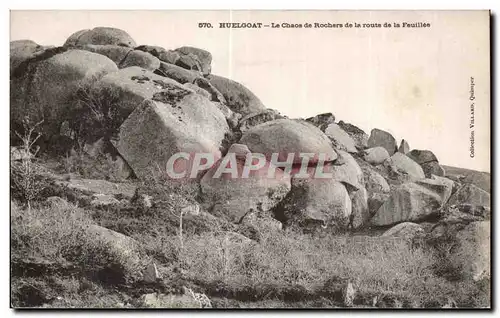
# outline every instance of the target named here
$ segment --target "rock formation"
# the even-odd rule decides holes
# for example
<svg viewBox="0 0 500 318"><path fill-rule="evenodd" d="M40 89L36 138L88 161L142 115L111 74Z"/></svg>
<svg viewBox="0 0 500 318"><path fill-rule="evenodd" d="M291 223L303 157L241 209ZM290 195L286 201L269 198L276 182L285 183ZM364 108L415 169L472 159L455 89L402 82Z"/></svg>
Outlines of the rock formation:
<svg viewBox="0 0 500 318"><path fill-rule="evenodd" d="M145 178L152 173L166 173L164 166L172 156L181 152L189 155L176 161L174 174L184 172L184 176L200 186L199 202L209 213L237 224L250 224L255 228L280 228L281 224L274 217L286 225L297 224L305 227L334 225L339 228L356 230L368 226L397 225L383 235L390 236L413 232L419 226L409 222L422 222L434 217L455 218L462 220L482 220L490 209L490 194L470 181L453 176L453 181L444 177L445 173L436 156L430 150L411 150L405 138L397 148L395 137L386 131L374 128L368 136L362 129L343 121L336 122L333 113L324 113L305 119L291 119L273 109L267 108L257 96L241 83L212 73L212 54L204 49L188 46L170 49L146 44L140 45L125 31L107 26L74 32L61 47L42 46L30 40L11 41L10 47L11 115L13 128L20 128L26 115L36 122L43 120L43 138L47 147L54 147L63 140L71 148L82 142L86 154L92 158L104 158L118 167L120 178ZM241 175L247 164L244 160L247 154L264 154L266 165L251 172L248 179L234 179L227 170L217 178L213 178L226 157L236 153L236 172ZM313 174L321 169L330 179L296 177L304 158L299 154L308 154L306 171ZM214 164L192 172L196 154L213 154ZM21 161L25 158L17 147L10 149L14 160ZM269 167L274 167L275 175L269 179L267 172ZM94 202L107 202L103 196Z"/></svg>

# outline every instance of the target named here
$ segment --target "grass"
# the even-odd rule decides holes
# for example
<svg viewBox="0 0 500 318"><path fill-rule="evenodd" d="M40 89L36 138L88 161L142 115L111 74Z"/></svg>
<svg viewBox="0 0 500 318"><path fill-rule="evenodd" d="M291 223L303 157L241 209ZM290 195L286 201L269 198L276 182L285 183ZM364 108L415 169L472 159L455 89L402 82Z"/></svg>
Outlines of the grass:
<svg viewBox="0 0 500 318"><path fill-rule="evenodd" d="M488 306L488 286L487 282L451 281L436 274L435 267L437 261L433 250L425 246L413 247L406 240L375 237L332 236L319 239L311 235L288 232L266 233L258 244L254 241L234 239L223 230L195 232L186 232L181 249L175 232L155 235L138 227L132 234L141 244L145 252L144 259L155 259L167 285L190 284L212 297L237 300L249 306L256 302L280 301L283 306L300 306L323 298L331 300L322 305L339 306L334 290L329 290L329 285L348 280L353 282L357 290L355 305L368 306L374 298L394 297L407 306L439 306L452 299L462 306ZM26 259L38 258L57 263L71 262L81 269L76 276L57 272L47 277L32 278L23 276L13 278L14 304L23 305L28 301L18 295L30 284L54 296L46 301L54 306L93 307L123 305L125 300L132 297L125 292L117 292L98 276L85 274L87 269L98 269L109 268L111 264L119 264L119 271L132 272L139 269L140 257L135 254L120 255L113 247L86 232L87 226L93 222L87 212L70 204L63 206L24 210L12 205L12 238L13 258Z"/></svg>
<svg viewBox="0 0 500 318"><path fill-rule="evenodd" d="M289 229L284 231L263 230L256 242L229 232L244 232L241 227L206 215L182 215L182 225L180 230L179 210L194 203L199 189L187 184L174 184L158 178L151 178L142 183L136 193L135 200L142 195L151 195L153 204L150 208L136 205L133 200L129 205L91 211L65 202L50 205L38 204L29 209L13 201L11 209L12 281L12 302L14 306L77 307L142 307L141 295L159 290L141 283L141 272L150 261L155 262L169 292L177 293L180 287L185 286L206 294L213 300L214 306L239 307L339 307L343 305L339 291L346 282L351 282L357 291L354 300L354 307L441 307L451 300L461 307L488 307L490 303L490 281L484 279L477 282L453 274L456 266L449 261L456 241L446 235L442 242L411 242L404 239L331 234L306 234ZM133 238L135 244L118 244L117 238L107 239L89 230L95 223Z"/></svg>
<svg viewBox="0 0 500 318"><path fill-rule="evenodd" d="M26 299L37 290L43 290L37 293L50 294L54 284L49 281L59 275L71 277L77 277L81 281L91 280L97 284L111 287L114 285L136 280L143 265L143 259L140 253L131 248L120 248L116 242L90 229L93 222L86 211L71 204L58 204L54 206L41 207L28 209L21 209L15 202L11 208L11 245L12 251L11 258L12 264L13 304L22 305L30 301ZM19 293L23 286L31 286L31 292ZM35 281L38 287L32 283L25 284L27 278ZM49 297L37 296L36 299L52 299Z"/></svg>

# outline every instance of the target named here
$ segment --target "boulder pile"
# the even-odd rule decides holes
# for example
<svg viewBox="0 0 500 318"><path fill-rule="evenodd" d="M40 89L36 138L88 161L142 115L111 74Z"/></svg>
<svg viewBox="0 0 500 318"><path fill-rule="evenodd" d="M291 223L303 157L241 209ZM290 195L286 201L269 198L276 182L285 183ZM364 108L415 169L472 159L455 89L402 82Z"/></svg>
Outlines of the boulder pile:
<svg viewBox="0 0 500 318"><path fill-rule="evenodd" d="M268 107L242 83L212 73L212 55L206 50L187 46L173 49L150 45L140 45L125 31L106 26L73 33L61 47L46 47L29 40L10 42L11 117L13 129L21 127L26 116L35 122L42 121L43 143L48 148L57 148L58 142L70 145L101 143L112 149L125 168L134 172L123 174L141 179L156 171L162 171L171 157L178 153L190 154L174 168L182 170L193 166L197 154L213 154L214 162L192 176L190 181L200 184L199 203L207 212L235 223L244 223L246 218L257 215L265 220L276 219L286 226L321 229L333 227L343 230L399 226L384 235L420 232L419 222L435 222L451 217L448 213L452 206L466 214L470 211L482 211L490 208L490 194L474 185L448 179L436 156L429 150L410 149L408 141L401 140L399 148L395 137L389 131L374 129L368 134L352 124L337 120L331 112L306 119L291 119ZM245 178L235 178L226 171L216 178L217 168L226 162L224 158L231 154L236 156L235 164L240 175L248 164L243 159L252 154L263 154L262 167L254 170ZM489 228L481 223L466 228L471 232ZM331 178L321 179L313 177L317 170L329 174ZM308 173L309 178L298 177L300 169ZM305 167L301 154L310 154ZM484 216L470 222L489 222ZM270 166L276 171L272 177L267 174Z"/></svg>

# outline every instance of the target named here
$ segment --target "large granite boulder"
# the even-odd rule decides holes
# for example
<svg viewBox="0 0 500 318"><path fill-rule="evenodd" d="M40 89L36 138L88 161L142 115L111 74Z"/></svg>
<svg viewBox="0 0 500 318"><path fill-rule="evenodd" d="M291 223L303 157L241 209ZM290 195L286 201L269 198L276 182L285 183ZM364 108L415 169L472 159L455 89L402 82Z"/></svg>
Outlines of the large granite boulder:
<svg viewBox="0 0 500 318"><path fill-rule="evenodd" d="M184 46L176 49L175 52L178 52L180 55L178 61L182 61L180 63L185 64L182 66L188 69L193 69L199 71L205 75L211 74L211 67L212 57L211 53L205 50L199 48ZM178 66L179 62L176 62Z"/></svg>
<svg viewBox="0 0 500 318"><path fill-rule="evenodd" d="M151 173L151 169L157 166L165 167L172 155L183 152L189 154L189 158L176 159L173 173L182 173L191 167L196 153L209 153L216 159L220 158L220 148L225 135L229 130L225 118L216 105L203 97L177 83L174 85L170 83L164 86L161 91L154 94L151 99L146 100L135 109L120 127L117 140L113 141L117 150L128 163L138 177L146 177ZM186 178L191 175L188 170Z"/></svg>
<svg viewBox="0 0 500 318"><path fill-rule="evenodd" d="M421 166L425 174L428 179L431 175L444 176L446 171L440 166L437 158L431 151L427 150L416 150L416 149L411 151L406 155L416 162Z"/></svg>
<svg viewBox="0 0 500 318"><path fill-rule="evenodd" d="M122 61L119 66L121 68L125 68L129 67L136 66L152 71L154 71L160 67L160 60L152 55L148 53L138 50L134 50L129 53L126 56Z"/></svg>
<svg viewBox="0 0 500 318"><path fill-rule="evenodd" d="M138 50L146 52L151 54L156 57L161 61L170 64L175 64L176 62L180 57L180 53L177 52L172 50L167 50L162 47L158 46L148 45L142 45L134 48L136 49L134 50Z"/></svg>
<svg viewBox="0 0 500 318"><path fill-rule="evenodd" d="M15 73L16 69L26 61L34 58L38 55L43 53L45 51L46 47L40 45L30 40L17 40L10 42L10 74L11 76Z"/></svg>
<svg viewBox="0 0 500 318"><path fill-rule="evenodd" d="M244 116L240 119L237 127L239 131L243 132L247 131L253 127L267 122L275 120L285 118L278 111L271 109L267 109L258 113L254 113Z"/></svg>
<svg viewBox="0 0 500 318"><path fill-rule="evenodd" d="M207 91L211 96L210 100L216 102L223 104L226 106L227 102L225 98L208 80L203 77L197 76L193 81L193 83L197 85L199 87ZM233 111L228 108L231 113L238 114L233 112ZM238 118L241 117L240 113L238 117Z"/></svg>
<svg viewBox="0 0 500 318"><path fill-rule="evenodd" d="M384 147L375 147L373 148L365 149L363 159L367 162L374 165L378 165L383 163L390 157L388 152L387 151Z"/></svg>
<svg viewBox="0 0 500 318"><path fill-rule="evenodd" d="M422 226L418 224L410 222L403 222L392 227L382 234L382 237L399 237L409 239L411 239L417 236L423 235L425 232Z"/></svg>
<svg viewBox="0 0 500 318"><path fill-rule="evenodd" d="M410 147L408 143L405 139L402 139L402 140L398 149L398 152L405 154L409 153L410 151Z"/></svg>
<svg viewBox="0 0 500 318"><path fill-rule="evenodd" d="M362 168L365 183L365 187L367 191L368 197L368 208L370 216L373 216L387 199L390 197L389 193L391 189L385 178L372 166L366 163L361 165L361 170ZM361 160L357 162L365 162Z"/></svg>
<svg viewBox="0 0 500 318"><path fill-rule="evenodd" d="M278 153L278 162L285 162L289 154L294 154L293 163L301 163L302 159L299 155L301 153L312 153L313 157L310 159L310 163L317 163L321 155L326 162L334 161L338 156L332 147L327 136L317 128L306 122L287 119L279 119L258 125L244 133L239 143L247 145L252 152L264 154L269 160L273 153Z"/></svg>
<svg viewBox="0 0 500 318"><path fill-rule="evenodd" d="M120 263L110 263L105 259L98 260L98 264L94 264L93 268L89 269L95 272L100 280L106 283L117 284L124 284L128 280L132 280L139 275L139 269L143 266L140 248L140 244L132 238L120 233L95 224L90 224L85 230L86 240L92 240L96 247L100 245L106 248L109 255L114 255L116 260Z"/></svg>
<svg viewBox="0 0 500 318"><path fill-rule="evenodd" d="M402 153L396 152L388 159L384 163L388 170L389 177L394 179L398 179L402 181L413 181L426 178L424 172L420 165Z"/></svg>
<svg viewBox="0 0 500 318"><path fill-rule="evenodd" d="M432 175L431 178L419 180L416 183L440 195L443 205L447 203L452 193L454 182L446 178Z"/></svg>
<svg viewBox="0 0 500 318"><path fill-rule="evenodd" d="M211 95L207 91L192 83L191 83L187 82L189 83L184 83L183 85L188 88L196 92L196 93L201 95L207 99L209 99L210 101Z"/></svg>
<svg viewBox="0 0 500 318"><path fill-rule="evenodd" d="M113 92L117 99L116 103L117 111L115 115L115 119L119 126L132 112L135 108L145 100L149 100L157 93L166 89L175 89L182 86L174 80L156 74L140 67L129 67L106 75L94 84L91 89L91 93L99 100L105 98L98 95L104 92Z"/></svg>
<svg viewBox="0 0 500 318"><path fill-rule="evenodd" d="M346 151L350 153L357 153L356 145L354 141L338 124L332 123L326 128L325 133L332 141L336 149L342 150Z"/></svg>
<svg viewBox="0 0 500 318"><path fill-rule="evenodd" d="M42 131L47 138L58 134L62 122L69 116L74 114L77 107L75 100L77 91L88 83L92 83L108 73L112 73L118 70L114 62L105 56L82 50L67 50L63 48L46 49L42 54L38 55L34 58L24 61L17 69L16 78L11 80L11 118L13 123L20 122L28 115L33 123L43 120Z"/></svg>
<svg viewBox="0 0 500 318"><path fill-rule="evenodd" d="M397 149L397 146L395 138L388 132L378 129L372 129L370 137L369 137L367 146L371 148L380 146L385 148L388 152L391 157L396 151Z"/></svg>
<svg viewBox="0 0 500 318"><path fill-rule="evenodd" d="M232 111L239 113L243 116L263 111L267 108L262 103L259 98L252 93L248 88L237 82L227 78L211 74L207 78L214 87L223 95L226 100L228 105Z"/></svg>
<svg viewBox="0 0 500 318"><path fill-rule="evenodd" d="M78 45L78 41L81 35L82 35L91 30L88 29L85 29L77 31L70 35L64 44L64 47L75 47Z"/></svg>
<svg viewBox="0 0 500 318"><path fill-rule="evenodd" d="M383 193L375 192L369 194L368 203L368 207L370 215L371 216L373 217L384 203L389 199L391 195L388 193Z"/></svg>
<svg viewBox="0 0 500 318"><path fill-rule="evenodd" d="M74 33L68 38L64 45L65 46L80 46L89 44L102 45L113 45L131 47L137 46L135 42L128 33L120 29L109 27L97 27L91 30L81 30Z"/></svg>
<svg viewBox="0 0 500 318"><path fill-rule="evenodd" d="M213 215L224 218L234 223L241 223L247 214L254 212L267 212L271 216L270 210L279 202L283 199L290 189L290 178L285 176L282 170L275 168L268 161L261 168L249 170L245 163L245 159L250 150L245 145L237 144L233 144L229 149L227 154L205 173L201 180L201 199L206 209ZM276 173L274 177L269 177L268 173L269 169L275 169ZM232 174L230 169L224 170L225 167L235 167ZM252 163L256 165L256 159ZM245 169L247 169L245 176Z"/></svg>
<svg viewBox="0 0 500 318"><path fill-rule="evenodd" d="M401 185L392 192L388 200L383 203L371 220L371 224L378 226L384 226L406 221L421 221L431 216L436 214L443 203L442 197L437 193L428 189L421 185L414 183L406 183Z"/></svg>
<svg viewBox="0 0 500 318"><path fill-rule="evenodd" d="M338 182L341 182L352 188L356 190L364 187L365 182L363 172L356 160L348 153L344 151L341 150L337 151L338 159L332 164L325 167L326 172L332 172L332 178Z"/></svg>
<svg viewBox="0 0 500 318"><path fill-rule="evenodd" d="M359 150L364 150L362 149L368 148L368 143L369 137L363 130L352 124L344 122L342 120L338 122L338 124L354 141L356 146Z"/></svg>
<svg viewBox="0 0 500 318"><path fill-rule="evenodd" d="M141 67L150 71L154 71L160 67L160 62L158 58L148 53L125 46L111 45L105 45L87 44L74 48L85 50L103 55L113 60L120 69L135 66Z"/></svg>
<svg viewBox="0 0 500 318"><path fill-rule="evenodd" d="M329 125L334 123L335 121L335 116L331 113L322 113L324 114L315 115L317 116L307 118L306 121L310 122L312 124L317 127L322 131L324 132Z"/></svg>
<svg viewBox="0 0 500 318"><path fill-rule="evenodd" d="M113 61L118 67L125 58L133 49L129 47L124 46L112 45L102 45L88 44L84 45L78 47L78 49L85 50L95 53L103 55L107 57Z"/></svg>
<svg viewBox="0 0 500 318"><path fill-rule="evenodd" d="M351 224L352 228L357 229L368 223L372 215L371 214L369 208L368 202L369 196L368 198L368 193L365 188L361 188L357 190L350 193L350 195L352 206Z"/></svg>
<svg viewBox="0 0 500 318"><path fill-rule="evenodd" d="M385 178L378 172L374 168L367 166L362 166L361 168L363 172L365 183L366 190L370 193L386 193L390 192L390 187Z"/></svg>
<svg viewBox="0 0 500 318"><path fill-rule="evenodd" d="M194 83L196 78L200 77L199 73L193 71L187 70L179 66L163 62L160 62L160 66L155 72L155 73L172 79L182 84L187 83Z"/></svg>
<svg viewBox="0 0 500 318"><path fill-rule="evenodd" d="M297 178L292 178L292 189L285 199L281 202L275 211L277 218L289 226L298 226L306 230L315 229L319 227L334 227L338 229L345 229L349 225L352 211L352 206L348 191L343 184L333 179ZM309 175L315 175L315 168L309 168Z"/></svg>
<svg viewBox="0 0 500 318"><path fill-rule="evenodd" d="M437 157L431 151L427 150L419 150L415 149L406 154L416 162L420 164L428 163L429 162L438 161Z"/></svg>

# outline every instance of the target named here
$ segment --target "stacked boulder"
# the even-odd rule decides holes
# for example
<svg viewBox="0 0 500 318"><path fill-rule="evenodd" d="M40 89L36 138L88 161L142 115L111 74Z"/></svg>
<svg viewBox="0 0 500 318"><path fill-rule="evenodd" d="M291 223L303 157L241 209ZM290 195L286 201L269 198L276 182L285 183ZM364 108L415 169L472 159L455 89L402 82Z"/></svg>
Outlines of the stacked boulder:
<svg viewBox="0 0 500 318"><path fill-rule="evenodd" d="M445 172L444 168L440 166L438 161L435 155L431 151L427 150L413 150L406 154L421 166L424 172L426 177L430 177L431 175L444 176Z"/></svg>

